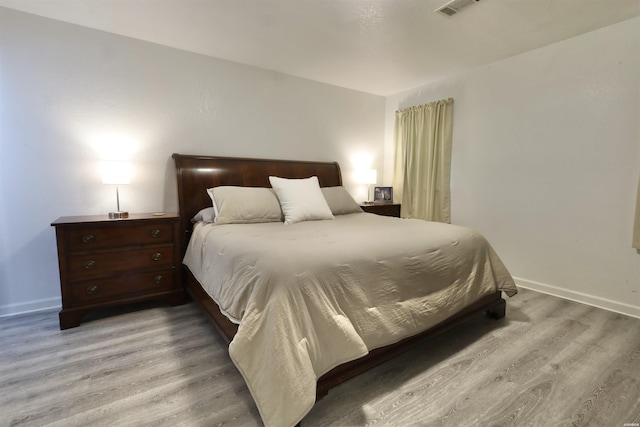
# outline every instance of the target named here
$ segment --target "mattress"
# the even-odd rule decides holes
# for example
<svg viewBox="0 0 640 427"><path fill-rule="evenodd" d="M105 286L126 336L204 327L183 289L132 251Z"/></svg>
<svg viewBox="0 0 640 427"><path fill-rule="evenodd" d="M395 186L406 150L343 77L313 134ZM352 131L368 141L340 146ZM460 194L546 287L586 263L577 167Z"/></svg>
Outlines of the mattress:
<svg viewBox="0 0 640 427"><path fill-rule="evenodd" d="M196 224L183 262L228 318L240 326L229 347L230 357L244 377L266 426L296 425L314 405L317 379L336 366L363 356L373 349L391 344L421 332L441 322L482 297L500 290L512 297L517 291L509 272L484 237L472 229L448 224L387 217L363 213L336 216L334 220L308 221L294 224L272 223L244 224Z"/></svg>

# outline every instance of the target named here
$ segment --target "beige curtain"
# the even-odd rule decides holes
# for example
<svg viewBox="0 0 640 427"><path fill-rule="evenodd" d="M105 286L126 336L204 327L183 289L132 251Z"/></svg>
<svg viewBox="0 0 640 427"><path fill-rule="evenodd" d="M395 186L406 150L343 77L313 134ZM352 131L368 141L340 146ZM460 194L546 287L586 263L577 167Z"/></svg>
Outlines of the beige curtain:
<svg viewBox="0 0 640 427"><path fill-rule="evenodd" d="M395 194L401 203L402 217L408 217L450 223L450 173L453 117L453 100L452 98L396 111L395 126L395 144L394 177L393 185Z"/></svg>
<svg viewBox="0 0 640 427"><path fill-rule="evenodd" d="M637 249L640 249L640 180L639 178L638 188L638 192L636 200L636 204L635 219L633 237L633 242L632 246Z"/></svg>

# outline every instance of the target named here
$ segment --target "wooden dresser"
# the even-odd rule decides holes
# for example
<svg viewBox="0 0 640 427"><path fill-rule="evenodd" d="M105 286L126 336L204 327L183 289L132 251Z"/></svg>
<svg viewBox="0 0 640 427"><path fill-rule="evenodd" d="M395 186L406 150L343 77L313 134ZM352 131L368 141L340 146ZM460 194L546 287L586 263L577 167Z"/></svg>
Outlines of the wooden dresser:
<svg viewBox="0 0 640 427"><path fill-rule="evenodd" d="M107 215L62 217L52 223L56 231L62 301L62 309L59 314L60 328L65 329L78 326L85 314L95 309L156 298L167 298L172 305L184 303L185 296L181 280L179 237L179 216L175 214L133 214L123 219L109 219Z"/></svg>
<svg viewBox="0 0 640 427"><path fill-rule="evenodd" d="M360 204L361 207L365 212L372 213L379 215L395 217L400 217L401 204L379 203L374 204Z"/></svg>

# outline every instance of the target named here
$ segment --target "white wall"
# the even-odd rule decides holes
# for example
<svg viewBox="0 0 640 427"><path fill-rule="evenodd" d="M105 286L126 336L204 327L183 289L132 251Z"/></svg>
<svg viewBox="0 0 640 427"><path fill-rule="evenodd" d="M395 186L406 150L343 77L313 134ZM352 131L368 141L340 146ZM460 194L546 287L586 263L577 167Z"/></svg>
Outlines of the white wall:
<svg viewBox="0 0 640 427"><path fill-rule="evenodd" d="M60 306L54 230L48 225L60 215L101 214L114 209L114 188L100 183L99 155L90 143L97 134L121 133L137 139L132 184L121 189L122 207L134 213L177 209L171 152L182 153L340 161L349 189L359 198L367 192L349 180L353 157L361 153L372 158L372 166L383 171L383 153L388 166L380 183L390 184L394 110L447 97L455 98L452 185L452 222L474 227L486 235L521 285L640 316L640 254L630 247L635 190L640 169L640 53L637 18L388 98L383 98L198 55L0 8L0 315Z"/></svg>
<svg viewBox="0 0 640 427"><path fill-rule="evenodd" d="M386 98L385 181L391 183L394 113L397 109L450 97L454 97L454 115L452 177L452 222L477 228L489 239L520 285L640 317L640 253L631 248L634 201L640 166L640 22L637 18L520 55L453 77Z"/></svg>
<svg viewBox="0 0 640 427"><path fill-rule="evenodd" d="M101 184L99 154L92 145L93 138L102 134L123 134L138 141L132 159L134 174L131 185L121 187L121 207L131 212L177 211L177 198L171 153L339 161L347 186L354 196L366 198L366 189L350 180L354 157L360 154L370 158L372 167L383 170L384 98L245 66L0 8L0 315L60 306L60 294L54 229L49 224L61 215L103 214L116 209L114 187Z"/></svg>

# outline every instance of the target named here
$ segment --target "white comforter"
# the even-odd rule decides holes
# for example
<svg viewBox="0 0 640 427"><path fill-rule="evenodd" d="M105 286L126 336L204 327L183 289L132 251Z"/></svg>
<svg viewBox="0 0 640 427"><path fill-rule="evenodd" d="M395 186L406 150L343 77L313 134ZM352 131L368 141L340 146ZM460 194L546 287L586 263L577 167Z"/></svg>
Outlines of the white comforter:
<svg viewBox="0 0 640 427"><path fill-rule="evenodd" d="M337 365L364 356L371 349L391 344L435 325L485 295L501 290L510 295L516 294L515 284L504 265L484 238L472 229L445 224L359 213L339 216L335 220L311 221L288 225L282 223L207 225L196 224L184 261L194 275L230 319L239 324L239 329L229 348L231 358L244 377L266 426L296 425L312 407L315 401L316 380Z"/></svg>

